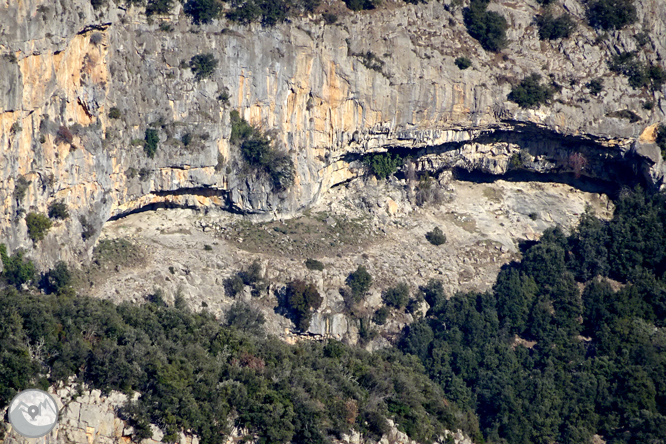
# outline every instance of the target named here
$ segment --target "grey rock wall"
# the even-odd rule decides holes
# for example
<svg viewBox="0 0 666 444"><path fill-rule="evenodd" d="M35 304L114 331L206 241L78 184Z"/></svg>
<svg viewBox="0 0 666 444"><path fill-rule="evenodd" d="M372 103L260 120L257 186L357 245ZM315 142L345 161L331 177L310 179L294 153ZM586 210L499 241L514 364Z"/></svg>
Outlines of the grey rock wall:
<svg viewBox="0 0 666 444"><path fill-rule="evenodd" d="M653 143L655 125L665 119L664 93L633 90L624 78L609 72L606 61L612 51L638 49L633 35L641 29L651 36L640 57L656 60L666 58L666 4L657 0L639 0L639 23L598 42L598 34L584 24L584 6L577 0L566 0L563 5L581 24L571 40L539 42L533 19L538 11L536 3L500 1L491 5L511 23L508 48L501 54L486 53L465 31L460 8L449 12L439 1L416 6L390 2L386 8L341 16L338 24L330 27L317 17L298 18L272 28L236 26L224 20L195 28L177 5L171 16L147 20L139 8L121 8L111 0L104 10L94 11L87 0L30 0L0 4L0 52L17 58L0 57L0 203L0 237L11 249L26 248L45 267L59 260L88 259L95 235L84 241L80 236L86 225L96 233L105 221L138 209L161 205L227 209L265 218L289 217L308 207L333 185L365 172L355 156L396 148L415 150L414 154L448 153L422 160L424 167L460 167L503 175L517 148L532 156L522 167L532 171L568 172L568 155L580 151L590 159L582 174L607 180L640 177L660 185L665 166ZM236 109L253 124L266 130L278 148L289 153L296 166L296 182L288 191L276 192L266 178L243 169L237 149L229 145L229 110ZM551 106L525 111L505 99L513 84L534 71L563 87ZM38 246L29 241L23 215L30 211L45 212L49 202L63 198L74 217L57 224ZM199 53L212 53L220 61L213 77L199 82L183 64ZM145 155L140 142L150 124L160 132L160 144L154 160ZM583 86L594 77L604 77L605 90L596 98ZM13 193L20 175L32 182L20 203ZM626 108L642 118L634 123L607 115ZM473 59L473 67L462 72L452 62L461 54ZM512 134L530 127L530 140L517 143ZM370 51L382 64L371 70L363 55ZM159 30L162 20L174 25L172 33ZM121 111L119 120L107 117L112 106ZM187 147L180 140L188 132L195 137ZM641 107L646 100L656 101L651 112ZM228 105L218 98L226 90L231 98ZM72 134L63 138L62 127Z"/></svg>

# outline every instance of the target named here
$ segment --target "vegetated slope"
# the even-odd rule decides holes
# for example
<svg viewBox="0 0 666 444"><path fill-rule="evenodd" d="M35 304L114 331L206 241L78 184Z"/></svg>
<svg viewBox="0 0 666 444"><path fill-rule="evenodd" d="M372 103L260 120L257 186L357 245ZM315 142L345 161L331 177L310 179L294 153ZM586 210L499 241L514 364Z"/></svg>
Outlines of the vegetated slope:
<svg viewBox="0 0 666 444"><path fill-rule="evenodd" d="M558 228L546 232L540 242L526 249L522 262L507 265L499 275L493 292L482 294L458 294L447 301L435 280L425 290L425 296L432 307L424 320L407 327L401 349L419 356L433 380L441 384L448 396L460 405L475 409L479 417L483 434L489 442L527 443L576 443L589 442L592 435L598 434L611 443L666 443L666 328L666 239L664 235L666 199L663 195L647 196L637 189L618 198L615 218L607 224L586 213L577 231L567 238ZM587 283L581 295L579 285L583 280ZM612 286L606 275L619 282Z"/></svg>
<svg viewBox="0 0 666 444"><path fill-rule="evenodd" d="M17 391L36 385L45 388L77 374L78 380L103 390L139 391L142 395L136 403L126 405L121 414L134 428L136 440L152 436L149 423L158 424L165 433L164 442L177 442L179 430L197 434L202 443L222 443L233 425L247 428L262 443L299 442L324 443L355 428L369 438L378 439L390 429L386 418L392 418L401 430L420 442L429 442L449 429L461 428L471 435L479 434L473 413L463 413L446 400L442 389L428 379L416 358L394 350L372 354L332 341L327 344L305 342L292 347L275 338L264 339L256 329L259 318L237 312L232 321L244 330L222 326L207 312L193 313L184 308L181 300L176 301L175 307L166 307L158 293L144 306L129 304L117 305L104 301L81 297L32 295L11 289L0 293L0 408L6 407ZM245 331L254 325L255 335Z"/></svg>

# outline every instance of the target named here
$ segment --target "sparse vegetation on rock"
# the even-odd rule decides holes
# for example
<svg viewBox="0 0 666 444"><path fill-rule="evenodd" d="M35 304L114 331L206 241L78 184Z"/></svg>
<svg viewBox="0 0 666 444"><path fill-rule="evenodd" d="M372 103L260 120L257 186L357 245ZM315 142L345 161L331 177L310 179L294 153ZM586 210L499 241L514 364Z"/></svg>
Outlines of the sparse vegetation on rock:
<svg viewBox="0 0 666 444"><path fill-rule="evenodd" d="M385 304L389 306L393 307L397 309L401 309L405 307L409 300L409 286L406 282L402 282L393 287L388 289L382 294L382 298Z"/></svg>
<svg viewBox="0 0 666 444"><path fill-rule="evenodd" d="M311 283L307 283L301 280L294 280L287 284L285 294L286 307L292 316L295 324L298 329L302 331L307 331L309 327L313 312L320 307L323 300L315 286Z"/></svg>
<svg viewBox="0 0 666 444"><path fill-rule="evenodd" d="M472 62L469 58L462 56L457 58L456 58L454 62L456 65L460 70L464 70L472 66Z"/></svg>
<svg viewBox="0 0 666 444"><path fill-rule="evenodd" d="M348 9L355 11L375 9L381 2L381 0L343 0Z"/></svg>
<svg viewBox="0 0 666 444"><path fill-rule="evenodd" d="M542 15L537 16L536 21L539 31L539 38L542 40L553 40L563 38L568 38L576 28L576 23L569 14L563 14L558 17L553 16L552 12L548 11Z"/></svg>
<svg viewBox="0 0 666 444"><path fill-rule="evenodd" d="M359 265L355 271L349 274L346 280L346 283L351 290L351 297L354 302L360 302L370 289L373 280L364 265Z"/></svg>
<svg viewBox="0 0 666 444"><path fill-rule="evenodd" d="M218 64L218 60L210 53L206 54L201 54L193 56L189 62L189 66L198 81L200 81L211 76L215 70Z"/></svg>
<svg viewBox="0 0 666 444"><path fill-rule="evenodd" d="M69 213L66 205L63 200L57 200L50 203L48 207L48 217L52 219L59 219L63 220L69 218Z"/></svg>
<svg viewBox="0 0 666 444"><path fill-rule="evenodd" d="M435 227L432 231L426 233L426 239L432 244L436 246L443 245L446 241L446 236L439 227Z"/></svg>
<svg viewBox="0 0 666 444"><path fill-rule="evenodd" d="M148 0L146 8L146 16L157 15L164 15L169 14L174 5L174 0Z"/></svg>
<svg viewBox="0 0 666 444"><path fill-rule="evenodd" d="M308 269L318 271L322 271L324 268L324 264L320 261L313 259L308 258L305 262L305 265Z"/></svg>
<svg viewBox="0 0 666 444"><path fill-rule="evenodd" d="M556 90L551 86L541 84L541 75L534 73L524 79L517 85L513 87L511 92L508 96L508 99L516 103L522 108L537 108L543 104L548 104L553 97Z"/></svg>
<svg viewBox="0 0 666 444"><path fill-rule="evenodd" d="M295 172L293 162L288 154L280 152L274 148L271 142L262 131L251 126L245 119L241 118L237 110L233 110L230 115L232 128L230 142L239 146L243 158L248 166L260 172L264 172L270 176L273 185L276 190L283 190L292 185L295 177Z"/></svg>
<svg viewBox="0 0 666 444"><path fill-rule="evenodd" d="M464 22L470 35L477 40L486 51L498 52L507 45L506 30L508 26L506 19L498 13L493 11L486 11L490 0L471 0L469 7L463 10Z"/></svg>
<svg viewBox="0 0 666 444"><path fill-rule="evenodd" d="M589 90L592 95L596 96L603 91L603 79L601 78L596 78L591 80L585 85Z"/></svg>
<svg viewBox="0 0 666 444"><path fill-rule="evenodd" d="M120 109L116 107L112 107L109 111L109 115L108 113L109 118L114 119L118 119L121 117L121 113Z"/></svg>
<svg viewBox="0 0 666 444"><path fill-rule="evenodd" d="M20 202L24 199L28 188L32 181L27 180L24 176L20 176L15 180L14 190L13 194L15 199Z"/></svg>
<svg viewBox="0 0 666 444"><path fill-rule="evenodd" d="M147 128L145 131L145 135L143 147L146 154L149 158L154 158L158 147L159 141L159 134L157 130L152 128Z"/></svg>
<svg viewBox="0 0 666 444"><path fill-rule="evenodd" d="M219 0L187 0L184 5L184 12L191 17L196 24L206 24L219 17L222 10L222 2Z"/></svg>
<svg viewBox="0 0 666 444"><path fill-rule="evenodd" d="M370 170L378 179L382 180L395 173L402 163L402 159L397 155L393 156L389 153L385 153L381 154L376 154L365 156L364 163L368 166Z"/></svg>
<svg viewBox="0 0 666 444"><path fill-rule="evenodd" d="M654 91L660 91L666 81L666 72L661 66L643 62L637 59L637 52L623 52L613 56L608 63L610 69L614 72L622 74L626 76L632 88L649 88Z"/></svg>
<svg viewBox="0 0 666 444"><path fill-rule="evenodd" d="M633 0L593 0L588 5L588 10L587 15L589 23L592 27L605 30L609 30L620 29L637 21L637 11Z"/></svg>
<svg viewBox="0 0 666 444"><path fill-rule="evenodd" d="M31 212L26 215L25 221L27 226L28 231L28 235L32 241L36 243L40 241L45 237L52 225L51 221L46 215L39 213Z"/></svg>

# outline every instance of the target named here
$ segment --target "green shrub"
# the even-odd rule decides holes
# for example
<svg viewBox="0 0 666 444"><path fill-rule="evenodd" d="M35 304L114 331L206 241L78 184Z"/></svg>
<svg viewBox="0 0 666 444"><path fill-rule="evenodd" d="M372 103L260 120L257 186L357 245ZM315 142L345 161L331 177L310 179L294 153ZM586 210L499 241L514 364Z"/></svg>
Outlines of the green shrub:
<svg viewBox="0 0 666 444"><path fill-rule="evenodd" d="M156 152L158 147L159 141L159 135L157 130L152 128L147 128L145 131L144 147L144 151L149 158L154 158Z"/></svg>
<svg viewBox="0 0 666 444"><path fill-rule="evenodd" d="M62 261L56 263L55 267L47 272L44 276L41 286L47 294L62 294L71 291L72 276L66 263Z"/></svg>
<svg viewBox="0 0 666 444"><path fill-rule="evenodd" d="M640 116L639 116L634 112L630 110L626 109L622 109L624 110L620 110L612 112L607 114L608 115L606 116L619 118L629 120L631 124L632 123L635 123L641 120Z"/></svg>
<svg viewBox="0 0 666 444"><path fill-rule="evenodd" d="M549 12L542 15L537 16L536 20L539 31L539 38L542 40L553 40L563 38L568 38L576 28L577 25L569 14L564 14L556 18Z"/></svg>
<svg viewBox="0 0 666 444"><path fill-rule="evenodd" d="M159 30L165 32L172 32L174 29L173 25L170 23L164 21L159 24Z"/></svg>
<svg viewBox="0 0 666 444"><path fill-rule="evenodd" d="M173 0L149 0L146 9L146 16L157 15L165 15L170 13L170 11L173 7Z"/></svg>
<svg viewBox="0 0 666 444"><path fill-rule="evenodd" d="M58 200L52 202L48 207L48 214L49 218L54 219L59 219L63 220L69 218L69 213L66 205L63 200Z"/></svg>
<svg viewBox="0 0 666 444"><path fill-rule="evenodd" d="M295 171L293 162L289 156L285 153L281 153L276 150L268 139L260 130L253 127L239 115L238 111L234 110L230 114L231 126L232 126L230 142L236 145L240 145L240 150L246 164L256 170L265 172L271 179L273 186L276 190L283 190L292 185L295 177Z"/></svg>
<svg viewBox="0 0 666 444"><path fill-rule="evenodd" d="M192 57L189 63L189 66L198 81L202 80L211 76L215 70L218 64L218 60L210 53L206 54L200 54Z"/></svg>
<svg viewBox="0 0 666 444"><path fill-rule="evenodd" d="M149 180L151 176L151 171L149 168L143 167L138 171L138 177L141 182L144 182Z"/></svg>
<svg viewBox="0 0 666 444"><path fill-rule="evenodd" d="M461 70L464 70L472 66L472 62L469 58L465 57L459 57L457 58L456 58L454 63L455 63L457 67Z"/></svg>
<svg viewBox="0 0 666 444"><path fill-rule="evenodd" d="M588 8L587 15L590 26L598 29L611 30L620 29L637 21L637 12L634 4L634 0L597 0L590 3Z"/></svg>
<svg viewBox="0 0 666 444"><path fill-rule="evenodd" d="M662 124L661 124L657 126L656 135L656 140L655 140L657 144L660 148L662 153L662 157L666 160L666 125Z"/></svg>
<svg viewBox="0 0 666 444"><path fill-rule="evenodd" d="M391 154L388 153L384 154L375 154L367 156L364 161L369 167L371 172L379 179L382 180L395 173L402 163L402 159L396 154L394 158Z"/></svg>
<svg viewBox="0 0 666 444"><path fill-rule="evenodd" d="M182 141L183 145L187 147L191 143L192 139L193 138L191 133L188 132L188 133L183 134L181 138L181 143Z"/></svg>
<svg viewBox="0 0 666 444"><path fill-rule="evenodd" d="M648 111L650 111L654 109L655 102L650 100L642 103L642 108Z"/></svg>
<svg viewBox="0 0 666 444"><path fill-rule="evenodd" d="M112 107L109 111L108 116L112 119L118 119L121 117L121 113L120 109L116 107Z"/></svg>
<svg viewBox="0 0 666 444"><path fill-rule="evenodd" d="M378 325L384 325L386 322L390 313L390 309L388 307L384 306L376 310L373 316L373 322Z"/></svg>
<svg viewBox="0 0 666 444"><path fill-rule="evenodd" d="M542 104L547 104L552 98L555 92L554 88L550 86L540 84L541 76L538 74L534 73L521 81L520 84L513 87L511 92L508 96L508 99L516 103L522 108L537 108Z"/></svg>
<svg viewBox="0 0 666 444"><path fill-rule="evenodd" d="M309 326L313 311L315 311L320 307L323 300L316 288L312 283L308 284L301 280L295 280L287 284L286 291L286 300L287 308L293 316L296 327L302 331L307 331Z"/></svg>
<svg viewBox="0 0 666 444"><path fill-rule="evenodd" d="M432 244L436 246L443 245L446 241L446 236L439 227L435 227L432 231L426 233L426 239Z"/></svg>
<svg viewBox="0 0 666 444"><path fill-rule="evenodd" d="M463 18L469 34L479 42L485 50L493 52L498 52L507 45L506 35L506 30L508 26L506 19L501 15L493 11L486 11L489 0L471 0L470 7L463 9Z"/></svg>
<svg viewBox="0 0 666 444"><path fill-rule="evenodd" d="M331 25L337 22L338 18L339 17L335 14L326 12L322 14L322 18L323 18L326 24Z"/></svg>
<svg viewBox="0 0 666 444"><path fill-rule="evenodd" d="M258 335L263 335L264 331L262 326L266 323L264 315L260 311L241 301L236 301L225 314L225 325L236 328L236 329Z"/></svg>
<svg viewBox="0 0 666 444"><path fill-rule="evenodd" d="M213 249L213 247L211 245L207 244L204 245L204 250L207 251L212 251Z"/></svg>
<svg viewBox="0 0 666 444"><path fill-rule="evenodd" d="M40 213L31 212L27 214L25 219L28 231L29 236L33 242L38 242L42 240L46 235L52 224L51 220L45 215Z"/></svg>
<svg viewBox="0 0 666 444"><path fill-rule="evenodd" d="M380 3L381 5L381 0L344 0L345 4L347 8L353 11L368 10L375 9Z"/></svg>
<svg viewBox="0 0 666 444"><path fill-rule="evenodd" d="M637 59L637 52L624 52L616 55L608 62L610 69L614 72L625 75L628 79L630 85L635 89L648 87L655 91L660 91L666 81L666 71L660 66L642 62Z"/></svg>
<svg viewBox="0 0 666 444"><path fill-rule="evenodd" d="M245 285L242 278L237 274L235 274L228 278L224 280L224 285L225 291L228 296L233 298L239 294L243 290Z"/></svg>
<svg viewBox="0 0 666 444"><path fill-rule="evenodd" d="M90 222L84 215L80 215L79 219L82 229L81 235L83 240L86 241L91 238L96 234L95 228L92 222Z"/></svg>
<svg viewBox="0 0 666 444"><path fill-rule="evenodd" d="M22 250L18 250L10 257L8 256L5 244L0 244L0 256L3 266L2 277L9 285L13 285L20 289L22 285L28 283L34 279L36 271L34 264L31 260L24 259L24 253Z"/></svg>
<svg viewBox="0 0 666 444"><path fill-rule="evenodd" d="M184 6L184 12L191 17L196 24L205 24L209 23L214 19L218 18L222 10L222 4L220 0L187 0Z"/></svg>
<svg viewBox="0 0 666 444"><path fill-rule="evenodd" d="M372 277L363 265L359 265L355 271L349 274L346 280L346 284L350 287L354 302L358 302L366 295L372 284Z"/></svg>
<svg viewBox="0 0 666 444"><path fill-rule="evenodd" d="M107 0L90 0L90 2L92 6L95 10L99 9L107 5Z"/></svg>
<svg viewBox="0 0 666 444"><path fill-rule="evenodd" d="M313 259L308 258L305 262L305 266L309 269L311 270L322 271L324 268L324 264L320 261Z"/></svg>
<svg viewBox="0 0 666 444"><path fill-rule="evenodd" d="M409 287L407 283L401 282L395 286L385 291L382 296L383 301L387 305L395 308L400 309L406 306L409 300Z"/></svg>
<svg viewBox="0 0 666 444"><path fill-rule="evenodd" d="M19 176L15 182L13 195L18 202L21 202L25 197L28 188L32 181L27 180L24 176Z"/></svg>
<svg viewBox="0 0 666 444"><path fill-rule="evenodd" d="M596 78L594 79L593 79L585 85L590 91L592 95L596 96L603 91L603 79L601 78Z"/></svg>
<svg viewBox="0 0 666 444"><path fill-rule="evenodd" d="M532 212L528 214L528 216L531 220L536 221L538 218L538 214L536 212Z"/></svg>

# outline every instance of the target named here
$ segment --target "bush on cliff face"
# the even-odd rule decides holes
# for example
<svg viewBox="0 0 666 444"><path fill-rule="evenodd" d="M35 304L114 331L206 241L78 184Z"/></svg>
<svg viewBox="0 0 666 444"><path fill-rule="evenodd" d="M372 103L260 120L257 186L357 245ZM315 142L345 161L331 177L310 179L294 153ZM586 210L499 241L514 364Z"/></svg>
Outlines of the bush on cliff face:
<svg viewBox="0 0 666 444"><path fill-rule="evenodd" d="M320 0L231 0L232 9L226 14L227 18L233 21L243 24L258 22L265 26L272 26L282 22L288 17L298 13L315 11L320 4Z"/></svg>
<svg viewBox="0 0 666 444"><path fill-rule="evenodd" d="M189 66L195 75L197 80L200 81L211 76L215 70L218 64L218 60L212 54L201 54L193 56L189 63Z"/></svg>
<svg viewBox="0 0 666 444"><path fill-rule="evenodd" d="M69 213L66 205L63 200L57 200L48 205L48 214L49 218L54 219L59 219L63 220L69 218Z"/></svg>
<svg viewBox="0 0 666 444"><path fill-rule="evenodd" d="M351 290L352 301L356 303L360 302L370 289L373 280L371 276L363 265L359 265L354 272L350 273L346 280L346 283Z"/></svg>
<svg viewBox="0 0 666 444"><path fill-rule="evenodd" d="M355 11L375 9L380 3L381 5L381 0L343 0L348 9Z"/></svg>
<svg viewBox="0 0 666 444"><path fill-rule="evenodd" d="M610 69L614 72L625 75L629 82L630 86L635 89L642 88L649 88L654 91L660 91L666 81L666 72L661 66L643 62L637 59L637 52L623 52L614 55L608 63Z"/></svg>
<svg viewBox="0 0 666 444"><path fill-rule="evenodd" d="M498 52L507 45L506 30L508 26L506 19L501 15L493 11L486 11L490 0L472 0L469 7L463 10L464 22L470 35L478 41L486 51Z"/></svg>
<svg viewBox="0 0 666 444"><path fill-rule="evenodd" d="M587 14L590 26L600 29L609 30L620 29L637 21L637 11L633 0L597 0L590 3Z"/></svg>
<svg viewBox="0 0 666 444"><path fill-rule="evenodd" d="M265 134L259 129L253 127L244 119L240 117L239 111L233 110L230 114L231 125L232 127L230 142L240 147L240 149L243 159L248 166L269 176L275 189L280 191L286 189L293 184L295 173L293 162L287 153L280 152L274 148L271 142Z"/></svg>
<svg viewBox="0 0 666 444"><path fill-rule="evenodd" d="M307 283L301 280L295 280L286 285L285 296L286 308L291 314L297 328L301 331L307 331L309 327L313 312L317 310L321 305L323 299L316 288L312 283Z"/></svg>
<svg viewBox="0 0 666 444"><path fill-rule="evenodd" d="M547 12L543 15L537 16L536 21L539 31L539 38L542 40L553 40L563 38L568 38L576 28L577 25L569 14L564 14L558 17L554 17L551 12Z"/></svg>
<svg viewBox="0 0 666 444"><path fill-rule="evenodd" d="M45 215L40 213L31 212L27 214L25 219L28 231L28 234L34 243L41 241L46 235L52 224L51 220Z"/></svg>
<svg viewBox="0 0 666 444"><path fill-rule="evenodd" d="M184 12L191 17L196 24L207 24L218 18L222 10L222 4L220 0L188 0L184 6Z"/></svg>
<svg viewBox="0 0 666 444"><path fill-rule="evenodd" d="M169 14L174 5L173 0L149 0L146 9L146 16L157 15L164 15Z"/></svg>
<svg viewBox="0 0 666 444"><path fill-rule="evenodd" d="M524 79L517 85L513 87L511 92L508 96L508 99L516 103L522 108L537 108L542 104L547 104L553 97L556 90L551 86L540 84L541 76L538 74L534 73Z"/></svg>
<svg viewBox="0 0 666 444"><path fill-rule="evenodd" d="M156 152L158 147L159 141L159 135L157 129L148 128L145 132L145 137L144 150L146 154L149 158L154 158Z"/></svg>
<svg viewBox="0 0 666 444"><path fill-rule="evenodd" d="M385 179L395 173L402 163L402 159L397 155L393 156L388 153L383 154L376 154L367 156L364 161L374 175L381 180Z"/></svg>

